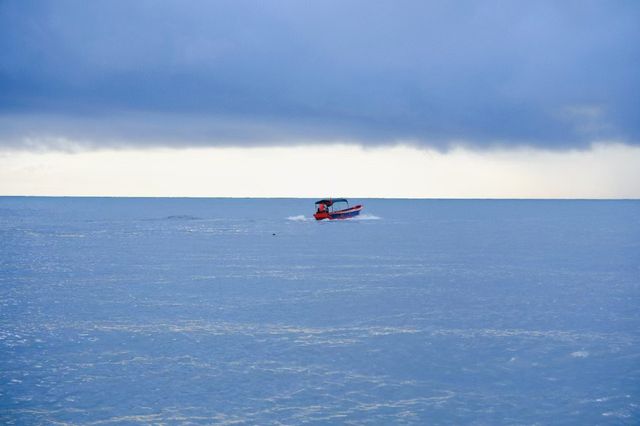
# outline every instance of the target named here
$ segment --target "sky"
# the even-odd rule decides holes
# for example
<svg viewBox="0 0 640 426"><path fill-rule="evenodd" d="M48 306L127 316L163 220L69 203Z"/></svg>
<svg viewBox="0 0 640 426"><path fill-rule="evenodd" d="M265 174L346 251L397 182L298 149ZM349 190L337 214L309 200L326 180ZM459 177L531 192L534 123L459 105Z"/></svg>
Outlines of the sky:
<svg viewBox="0 0 640 426"><path fill-rule="evenodd" d="M0 195L298 196L465 197L478 198L640 198L640 24L640 3L633 1L454 1L136 1L2 0L0 8Z"/></svg>

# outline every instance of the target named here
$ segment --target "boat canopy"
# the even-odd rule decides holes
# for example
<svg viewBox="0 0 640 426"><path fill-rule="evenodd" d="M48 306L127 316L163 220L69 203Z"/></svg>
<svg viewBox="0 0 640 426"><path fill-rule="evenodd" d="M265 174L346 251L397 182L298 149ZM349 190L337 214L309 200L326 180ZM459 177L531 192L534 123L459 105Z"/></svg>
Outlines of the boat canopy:
<svg viewBox="0 0 640 426"><path fill-rule="evenodd" d="M346 199L342 198L337 198L335 199L323 199L315 202L316 205L321 204L323 204L327 206L331 206L335 203L340 202L348 202Z"/></svg>

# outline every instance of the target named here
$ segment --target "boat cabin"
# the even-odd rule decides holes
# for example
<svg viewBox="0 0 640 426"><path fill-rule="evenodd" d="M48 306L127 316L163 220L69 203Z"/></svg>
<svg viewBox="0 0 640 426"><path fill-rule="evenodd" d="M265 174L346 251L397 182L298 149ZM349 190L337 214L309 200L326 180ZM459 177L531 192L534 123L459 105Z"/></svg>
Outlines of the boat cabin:
<svg viewBox="0 0 640 426"><path fill-rule="evenodd" d="M330 212L348 209L349 205L347 200L343 198L336 199L324 199L320 200L315 203L317 207L317 212L325 211Z"/></svg>

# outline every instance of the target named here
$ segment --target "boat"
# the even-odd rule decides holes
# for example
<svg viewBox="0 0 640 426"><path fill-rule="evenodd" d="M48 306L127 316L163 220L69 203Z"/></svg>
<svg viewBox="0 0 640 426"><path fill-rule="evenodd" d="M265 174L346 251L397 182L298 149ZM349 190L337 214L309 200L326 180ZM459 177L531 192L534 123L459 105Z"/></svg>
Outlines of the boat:
<svg viewBox="0 0 640 426"><path fill-rule="evenodd" d="M329 219L327 220L346 219L359 215L364 206L360 205L356 205L350 208L348 201L343 198L334 199L330 198L316 201L315 204L317 208L314 218L317 220Z"/></svg>

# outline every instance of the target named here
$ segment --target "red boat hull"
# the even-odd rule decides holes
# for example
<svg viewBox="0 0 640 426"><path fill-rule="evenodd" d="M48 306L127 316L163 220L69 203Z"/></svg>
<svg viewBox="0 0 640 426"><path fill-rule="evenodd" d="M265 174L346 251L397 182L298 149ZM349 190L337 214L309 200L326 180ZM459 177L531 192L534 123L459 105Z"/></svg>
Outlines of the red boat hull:
<svg viewBox="0 0 640 426"><path fill-rule="evenodd" d="M323 219L334 220L347 219L359 215L361 210L363 209L363 205L357 205L347 209L330 212L326 211L316 212L313 217L317 220L325 220Z"/></svg>

